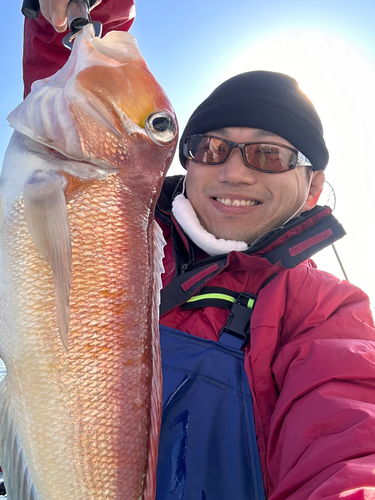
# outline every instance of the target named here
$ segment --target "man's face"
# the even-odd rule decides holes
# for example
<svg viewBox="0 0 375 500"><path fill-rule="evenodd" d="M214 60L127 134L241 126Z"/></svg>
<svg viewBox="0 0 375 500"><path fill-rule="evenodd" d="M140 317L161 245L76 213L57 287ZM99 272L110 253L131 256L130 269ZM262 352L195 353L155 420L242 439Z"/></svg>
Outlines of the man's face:
<svg viewBox="0 0 375 500"><path fill-rule="evenodd" d="M249 244L270 230L282 225L290 218L299 215L302 211L311 209L314 205L311 200L316 193L312 193L306 173L306 167L299 167L283 173L266 173L248 168L245 164L239 149L235 147L226 162L219 165L205 165L187 161L186 193L203 227L217 238L231 240L244 241ZM236 142L275 142L293 147L288 141L274 134L263 130L241 127L230 127L209 133ZM323 171L309 173L314 177L318 175L322 187L324 180Z"/></svg>

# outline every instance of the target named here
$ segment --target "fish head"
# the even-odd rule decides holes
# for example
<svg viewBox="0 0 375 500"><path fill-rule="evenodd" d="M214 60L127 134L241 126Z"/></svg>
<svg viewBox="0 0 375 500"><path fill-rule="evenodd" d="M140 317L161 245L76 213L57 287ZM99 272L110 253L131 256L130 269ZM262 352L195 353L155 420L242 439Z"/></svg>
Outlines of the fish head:
<svg viewBox="0 0 375 500"><path fill-rule="evenodd" d="M135 38L127 32L112 31L101 39L95 36L92 27L89 23L75 39L72 52L66 64L55 75L34 83L30 94L8 117L9 124L17 131L32 139L36 152L49 157L48 161L65 166L61 169L79 177L94 177L111 172L117 172L126 179L127 185L141 182L158 190L173 158L178 138L178 127L175 114L168 98L150 71L137 46Z"/></svg>
<svg viewBox="0 0 375 500"><path fill-rule="evenodd" d="M102 39L94 37L88 25L80 37L74 44L76 54L76 69L74 77L69 80L65 88L65 98L77 132L83 157L86 161L119 171L127 180L127 184L149 181L149 185L155 185L155 176L162 180L173 158L178 136L177 120L169 99L150 71L138 48L134 37L126 32L111 32Z"/></svg>

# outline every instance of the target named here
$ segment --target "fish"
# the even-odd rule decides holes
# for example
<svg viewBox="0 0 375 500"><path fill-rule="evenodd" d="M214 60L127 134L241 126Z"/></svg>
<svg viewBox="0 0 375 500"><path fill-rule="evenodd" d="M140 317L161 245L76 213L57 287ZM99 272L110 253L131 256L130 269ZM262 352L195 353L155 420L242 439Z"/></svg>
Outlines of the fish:
<svg viewBox="0 0 375 500"><path fill-rule="evenodd" d="M60 500L63 495L79 499L154 500L155 481L161 410L162 377L158 327L158 316L164 239L154 217L154 210L164 177L173 158L178 136L178 123L170 101L148 68L132 34L112 31L100 40L88 24L76 39L68 63L54 75L34 83L30 94L7 118L14 131L5 155L0 181L0 354L8 372L0 385L0 459L9 500Z"/></svg>

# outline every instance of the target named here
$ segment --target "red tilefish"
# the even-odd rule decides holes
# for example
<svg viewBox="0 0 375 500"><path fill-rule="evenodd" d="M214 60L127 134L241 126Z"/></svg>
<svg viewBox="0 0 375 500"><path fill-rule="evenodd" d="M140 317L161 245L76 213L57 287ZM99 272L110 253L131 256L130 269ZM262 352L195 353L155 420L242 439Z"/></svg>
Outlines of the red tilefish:
<svg viewBox="0 0 375 500"><path fill-rule="evenodd" d="M8 371L0 386L0 458L9 500L60 500L64 496L78 500L154 500L155 482L162 389L158 321L160 283L164 240L154 217L154 210L164 177L173 157L178 135L176 118L170 102L146 65L131 33L111 32L102 39L96 38L89 24L75 40L72 53L66 65L52 77L34 83L30 95L7 117L14 132L5 155L0 184L0 353Z"/></svg>

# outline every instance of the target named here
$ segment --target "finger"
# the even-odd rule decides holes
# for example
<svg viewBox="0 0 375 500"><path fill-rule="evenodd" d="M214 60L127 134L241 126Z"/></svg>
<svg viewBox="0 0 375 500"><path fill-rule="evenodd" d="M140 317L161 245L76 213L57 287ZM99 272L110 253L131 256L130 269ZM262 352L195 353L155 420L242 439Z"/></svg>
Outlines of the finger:
<svg viewBox="0 0 375 500"><path fill-rule="evenodd" d="M67 18L66 13L69 0L40 0L40 8L43 15L54 27L57 32L61 32L66 30L67 26Z"/></svg>
<svg viewBox="0 0 375 500"><path fill-rule="evenodd" d="M67 23L66 10L64 15L58 12L53 12L52 15L51 22L57 32L64 32L67 28Z"/></svg>
<svg viewBox="0 0 375 500"><path fill-rule="evenodd" d="M57 32L62 32L66 30L67 26L67 6L70 0L49 0L50 3L51 21Z"/></svg>

